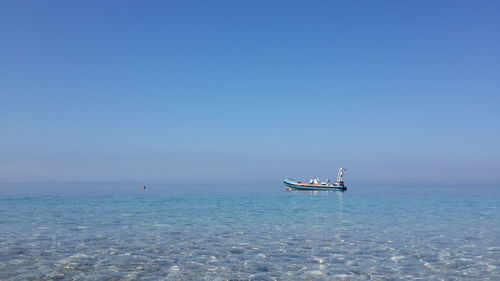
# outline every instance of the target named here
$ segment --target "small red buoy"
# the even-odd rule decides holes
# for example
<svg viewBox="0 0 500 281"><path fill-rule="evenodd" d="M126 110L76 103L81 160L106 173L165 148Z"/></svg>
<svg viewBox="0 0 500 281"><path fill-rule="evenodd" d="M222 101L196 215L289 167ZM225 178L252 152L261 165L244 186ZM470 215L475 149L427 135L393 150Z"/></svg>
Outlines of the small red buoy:
<svg viewBox="0 0 500 281"><path fill-rule="evenodd" d="M144 190L146 189L146 186L142 186L141 189Z"/></svg>

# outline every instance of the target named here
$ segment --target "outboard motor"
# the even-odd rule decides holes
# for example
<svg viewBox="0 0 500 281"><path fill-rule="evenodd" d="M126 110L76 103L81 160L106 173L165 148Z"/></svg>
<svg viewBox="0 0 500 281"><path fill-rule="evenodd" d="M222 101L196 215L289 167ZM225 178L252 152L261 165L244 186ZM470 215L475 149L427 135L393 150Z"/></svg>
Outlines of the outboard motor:
<svg viewBox="0 0 500 281"><path fill-rule="evenodd" d="M335 184L337 185L344 186L343 179L344 172L348 169L345 168L340 168L338 172L337 180L336 180Z"/></svg>

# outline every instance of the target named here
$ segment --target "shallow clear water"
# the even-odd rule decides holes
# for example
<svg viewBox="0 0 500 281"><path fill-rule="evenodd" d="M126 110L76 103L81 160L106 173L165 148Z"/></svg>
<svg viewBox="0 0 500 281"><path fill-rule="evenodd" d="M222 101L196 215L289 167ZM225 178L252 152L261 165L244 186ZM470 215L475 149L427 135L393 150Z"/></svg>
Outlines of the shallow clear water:
<svg viewBox="0 0 500 281"><path fill-rule="evenodd" d="M361 191L353 187L345 193L333 192L264 192L240 194L236 192L200 193L149 189L143 192L136 188L127 191L113 192L113 187L101 193L98 188L90 191L81 186L57 192L34 188L29 191L17 189L15 185L2 185L0 199L0 280L280 280L500 280L500 192L490 190L486 192L456 191L449 189L438 192L423 191L415 192L404 189Z"/></svg>

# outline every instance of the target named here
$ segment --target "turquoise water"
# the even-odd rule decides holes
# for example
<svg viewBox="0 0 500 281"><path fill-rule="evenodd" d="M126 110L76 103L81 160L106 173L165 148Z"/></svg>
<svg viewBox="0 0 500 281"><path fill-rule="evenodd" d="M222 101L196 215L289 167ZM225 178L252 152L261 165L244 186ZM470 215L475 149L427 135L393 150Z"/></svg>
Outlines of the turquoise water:
<svg viewBox="0 0 500 281"><path fill-rule="evenodd" d="M213 192L194 192L188 188L151 187L145 191L126 187L88 188L84 186L32 187L27 189L5 184L1 186L0 207L0 280L489 280L500 280L500 193L494 190L479 191L432 188L419 190L405 188L373 189L352 187L346 192L284 192L279 185L239 195L236 188Z"/></svg>

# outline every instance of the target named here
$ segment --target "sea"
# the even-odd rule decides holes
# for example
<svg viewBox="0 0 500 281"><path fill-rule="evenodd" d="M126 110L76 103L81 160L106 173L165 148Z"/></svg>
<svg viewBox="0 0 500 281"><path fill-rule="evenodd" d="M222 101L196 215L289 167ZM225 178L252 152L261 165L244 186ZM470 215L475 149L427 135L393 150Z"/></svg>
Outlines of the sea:
<svg viewBox="0 0 500 281"><path fill-rule="evenodd" d="M275 184L225 184L208 186L202 185L151 184L144 190L137 184L18 184L0 183L0 280L277 280L500 280L500 186L412 185L350 185L346 192L319 192L285 191L279 181Z"/></svg>

